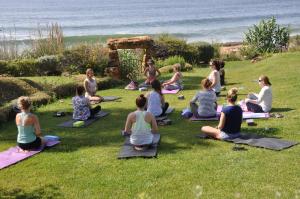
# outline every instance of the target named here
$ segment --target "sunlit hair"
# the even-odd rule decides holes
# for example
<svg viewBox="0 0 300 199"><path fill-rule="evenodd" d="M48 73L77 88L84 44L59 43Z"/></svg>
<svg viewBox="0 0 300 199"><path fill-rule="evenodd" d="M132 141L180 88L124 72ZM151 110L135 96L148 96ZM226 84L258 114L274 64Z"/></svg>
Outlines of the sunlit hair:
<svg viewBox="0 0 300 199"><path fill-rule="evenodd" d="M237 88L231 88L227 93L227 95L226 96L229 101L233 103L236 102L238 95L237 96L238 90Z"/></svg>
<svg viewBox="0 0 300 199"><path fill-rule="evenodd" d="M181 67L182 66L178 63L173 65L173 70L178 71L176 72L180 71Z"/></svg>
<svg viewBox="0 0 300 199"><path fill-rule="evenodd" d="M145 107L147 100L147 98L142 94L140 95L136 98L136 103L137 107L141 108Z"/></svg>
<svg viewBox="0 0 300 199"><path fill-rule="evenodd" d="M262 75L258 78L263 82L264 82L265 85L271 86L272 84L270 82L269 78L267 76L263 75Z"/></svg>
<svg viewBox="0 0 300 199"><path fill-rule="evenodd" d="M202 88L207 89L209 89L212 84L212 83L208 78L204 78L201 82L201 84Z"/></svg>
<svg viewBox="0 0 300 199"><path fill-rule="evenodd" d="M29 109L32 103L29 97L25 96L21 96L20 98L19 96L17 103L19 108L25 110Z"/></svg>
<svg viewBox="0 0 300 199"><path fill-rule="evenodd" d="M86 75L88 75L88 73L93 72L94 72L93 69L89 68L86 70Z"/></svg>
<svg viewBox="0 0 300 199"><path fill-rule="evenodd" d="M77 86L76 89L76 95L78 96L82 96L84 91L85 90L83 86Z"/></svg>

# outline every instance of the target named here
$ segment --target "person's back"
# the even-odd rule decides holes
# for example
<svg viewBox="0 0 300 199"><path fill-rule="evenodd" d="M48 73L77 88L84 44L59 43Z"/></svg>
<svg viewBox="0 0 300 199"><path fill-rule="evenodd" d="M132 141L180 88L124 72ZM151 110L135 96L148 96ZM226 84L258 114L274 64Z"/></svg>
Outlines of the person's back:
<svg viewBox="0 0 300 199"><path fill-rule="evenodd" d="M131 144L136 145L144 145L152 143L153 137L153 135L151 131L151 120L149 116L149 121L147 122L146 120L147 114L151 114L144 111L142 111L138 110L134 112L135 116L135 123L133 123L131 131L132 131L130 138L130 140Z"/></svg>
<svg viewBox="0 0 300 199"><path fill-rule="evenodd" d="M73 115L73 119L76 120L87 120L90 116L90 112L89 101L86 97L82 96L76 96L72 98L73 110L74 108Z"/></svg>
<svg viewBox="0 0 300 199"><path fill-rule="evenodd" d="M30 113L24 112L20 112L22 113L18 113L16 117L16 122L18 130L17 142L20 143L24 143L22 144L34 142L36 139L34 124L33 118L34 116Z"/></svg>
<svg viewBox="0 0 300 199"><path fill-rule="evenodd" d="M148 96L148 100L147 111L151 113L155 116L157 116L161 115L162 111L162 108L161 97L159 93L155 91L151 91L149 95Z"/></svg>
<svg viewBox="0 0 300 199"><path fill-rule="evenodd" d="M262 108L264 112L269 112L271 110L272 106L272 91L271 86L264 86L261 90L258 96L258 100L259 104Z"/></svg>
<svg viewBox="0 0 300 199"><path fill-rule="evenodd" d="M198 111L199 116L201 117L201 116L205 117L214 116L216 115L216 95L214 91L212 90L202 90L204 91L199 91L197 98L199 102Z"/></svg>
<svg viewBox="0 0 300 199"><path fill-rule="evenodd" d="M240 106L236 105L232 106L227 106L223 107L222 111L225 115L225 124L223 128L221 130L226 133L229 134L236 134L240 133L241 126L242 120L242 110Z"/></svg>

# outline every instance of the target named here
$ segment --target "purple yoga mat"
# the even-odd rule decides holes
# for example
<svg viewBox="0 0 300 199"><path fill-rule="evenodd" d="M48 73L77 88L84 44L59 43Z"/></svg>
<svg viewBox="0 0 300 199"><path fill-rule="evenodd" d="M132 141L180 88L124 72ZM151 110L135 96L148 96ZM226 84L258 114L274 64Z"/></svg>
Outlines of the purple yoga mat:
<svg viewBox="0 0 300 199"><path fill-rule="evenodd" d="M17 147L12 147L5 151L0 153L0 169L2 169L9 166L13 164L15 164L36 154L41 152L44 148L37 149L26 152L20 152L19 149L20 151L19 147L15 146ZM46 147L51 147L56 145L61 142L59 141L49 141L46 143Z"/></svg>
<svg viewBox="0 0 300 199"><path fill-rule="evenodd" d="M162 89L162 94L177 94L179 91L179 89L174 90L170 90Z"/></svg>

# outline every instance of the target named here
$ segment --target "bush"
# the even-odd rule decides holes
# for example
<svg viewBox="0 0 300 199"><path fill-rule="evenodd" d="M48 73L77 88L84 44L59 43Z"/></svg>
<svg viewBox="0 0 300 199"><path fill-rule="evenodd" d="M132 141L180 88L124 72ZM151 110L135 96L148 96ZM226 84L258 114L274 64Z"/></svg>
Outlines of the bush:
<svg viewBox="0 0 300 199"><path fill-rule="evenodd" d="M37 69L36 71L37 65L37 61L34 59L23 59L21 60L17 60L9 61L7 65L7 72L9 75L18 77L21 76L33 76L37 74Z"/></svg>
<svg viewBox="0 0 300 199"><path fill-rule="evenodd" d="M121 79L127 79L126 75L127 76L130 72L131 73L133 78L136 79L142 74L142 63L143 62L139 61L143 59L132 50L119 50L118 52L120 63L120 69Z"/></svg>
<svg viewBox="0 0 300 199"><path fill-rule="evenodd" d="M190 45L189 52L189 56L186 60L191 63L197 63L195 64L205 63L209 63L210 60L214 57L215 49L213 46L208 43L204 42L197 42L195 43L191 43Z"/></svg>
<svg viewBox="0 0 300 199"><path fill-rule="evenodd" d="M180 56L171 56L164 60L158 60L156 64L156 66L160 68L164 66L170 65L174 65L174 64L178 63L182 66L186 65L184 64L186 63L184 58Z"/></svg>
<svg viewBox="0 0 300 199"><path fill-rule="evenodd" d="M291 51L299 51L300 49L300 35L295 35L297 36L290 37L289 43L289 47L288 50ZM1 62L0 64L1 66Z"/></svg>
<svg viewBox="0 0 300 199"><path fill-rule="evenodd" d="M0 76L2 74L6 74L7 72L7 66L8 62L3 60L0 60Z"/></svg>
<svg viewBox="0 0 300 199"><path fill-rule="evenodd" d="M86 69L88 68L92 68L96 74L103 76L104 75L104 71L108 64L108 48L104 48L102 45L98 44L80 44L75 46L68 50L64 51L62 56L61 61L62 70L66 72L75 73L85 73Z"/></svg>
<svg viewBox="0 0 300 199"><path fill-rule="evenodd" d="M46 55L48 56L39 57L37 60L37 73L42 76L43 75L61 75L61 70L60 72L58 67L59 65L59 60L58 56L52 55Z"/></svg>
<svg viewBox="0 0 300 199"><path fill-rule="evenodd" d="M248 48L252 49L249 51L253 51L258 54L270 53L279 52L283 50L281 49L286 49L288 44L289 38L289 32L288 28L284 27L280 27L277 23L276 25L276 20L273 16L271 19L267 20L261 20L258 25L255 25L246 32L244 42L247 46L247 48Z"/></svg>

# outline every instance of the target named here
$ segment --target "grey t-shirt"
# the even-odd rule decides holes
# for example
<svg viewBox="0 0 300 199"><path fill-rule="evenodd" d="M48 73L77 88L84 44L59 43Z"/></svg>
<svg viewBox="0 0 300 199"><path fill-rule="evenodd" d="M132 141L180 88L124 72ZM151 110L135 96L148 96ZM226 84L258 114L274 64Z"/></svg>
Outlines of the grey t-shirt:
<svg viewBox="0 0 300 199"><path fill-rule="evenodd" d="M216 104L215 103L217 99L216 96L215 92L212 90L208 90L210 91L200 91L196 93L191 102L195 103L198 102L199 102L198 111L199 116L212 116L216 114L216 107L215 109Z"/></svg>

